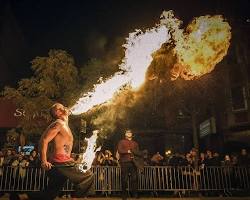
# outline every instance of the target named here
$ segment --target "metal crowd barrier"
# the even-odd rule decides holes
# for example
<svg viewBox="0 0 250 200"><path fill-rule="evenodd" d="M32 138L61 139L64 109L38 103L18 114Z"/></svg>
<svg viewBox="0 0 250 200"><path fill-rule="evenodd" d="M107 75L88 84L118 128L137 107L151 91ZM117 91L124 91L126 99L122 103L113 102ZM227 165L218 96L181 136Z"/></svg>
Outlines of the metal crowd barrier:
<svg viewBox="0 0 250 200"><path fill-rule="evenodd" d="M247 190L250 190L250 167L206 167L197 171L190 167L151 166L146 166L142 171L138 171L138 187L139 191L151 191L155 192L160 191L222 191ZM0 180L0 192L23 191L37 191L42 190L48 185L48 178L45 171L40 168L34 168L4 167L1 169ZM121 172L120 167L112 166L99 166L91 168L94 174L95 187L95 191L108 192L121 191ZM68 180L62 191L74 191L74 185ZM129 183L128 188L129 190Z"/></svg>

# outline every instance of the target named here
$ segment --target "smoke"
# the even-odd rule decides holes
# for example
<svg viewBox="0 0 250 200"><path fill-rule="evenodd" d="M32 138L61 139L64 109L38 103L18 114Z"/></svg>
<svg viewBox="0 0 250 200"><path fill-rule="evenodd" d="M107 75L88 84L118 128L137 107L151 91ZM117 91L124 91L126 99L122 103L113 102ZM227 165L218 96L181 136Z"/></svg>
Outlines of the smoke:
<svg viewBox="0 0 250 200"><path fill-rule="evenodd" d="M88 37L85 38L84 47L89 58L94 58L98 59L102 61L103 66L107 66L105 67L108 68L116 67L116 71L118 71L118 65L124 55L124 51L123 50L122 45L124 42L124 38L122 37L116 37L111 39L109 38L105 35L98 32L91 32Z"/></svg>
<svg viewBox="0 0 250 200"><path fill-rule="evenodd" d="M122 91L118 94L117 93L111 102L98 107L98 108L94 109L94 114L92 111L91 113L92 117L91 124L93 124L96 128L101 130L101 132L98 136L105 139L106 138L115 131L117 127L122 126L122 127L129 126L128 111L133 108L134 104L138 101L138 97L140 96L138 92L133 92L130 88L126 87L124 87Z"/></svg>
<svg viewBox="0 0 250 200"><path fill-rule="evenodd" d="M152 62L148 68L146 75L146 80L140 89L135 91L131 87L127 86L125 87L118 93L113 97L111 102L104 104L93 109L89 113L92 117L91 124L93 124L96 128L102 130L98 137L105 139L110 136L118 129L135 128L135 129L142 128L148 128L152 125L150 117L154 117L163 114L157 110L161 103L161 101L167 93L166 91L172 92L165 87L170 88L173 83L170 79L170 71L176 62L176 58L173 52L173 47L170 45L163 45L163 47L154 53Z"/></svg>

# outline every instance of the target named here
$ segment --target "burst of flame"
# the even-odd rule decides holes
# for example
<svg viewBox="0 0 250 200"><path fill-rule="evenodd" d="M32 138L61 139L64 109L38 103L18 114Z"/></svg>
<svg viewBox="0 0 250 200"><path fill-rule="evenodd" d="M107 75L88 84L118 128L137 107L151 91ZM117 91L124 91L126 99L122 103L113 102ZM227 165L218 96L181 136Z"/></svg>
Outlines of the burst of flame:
<svg viewBox="0 0 250 200"><path fill-rule="evenodd" d="M214 68L216 64L220 62L227 53L230 44L231 34L230 30L231 28L229 24L219 15L211 16L207 15L196 18L187 26L185 34L184 32L179 30L173 33L176 45L174 50L177 56L177 62L171 71L173 76L171 80L175 80L179 76L186 80L190 80L198 78L203 75L211 72Z"/></svg>
<svg viewBox="0 0 250 200"><path fill-rule="evenodd" d="M160 24L144 33L140 30L130 33L127 39L127 43L123 45L125 48L125 56L121 65L120 66L120 71L116 73L110 78L95 85L93 91L85 94L79 99L75 105L71 107L72 114L76 115L86 112L95 106L106 102L112 99L113 95L126 85L131 85L132 89L137 89L144 81L147 69L153 59L152 54L159 49L163 43L168 43L171 34L175 45L174 51L177 57L177 62L171 71L173 80L180 76L182 78L189 80L200 77L201 76L212 71L217 63L221 61L226 54L230 44L229 42L231 38L230 25L220 16L204 16L194 19L188 26L185 34L181 28L180 30L181 21L174 17L173 11L164 11L161 17ZM87 169L90 168L97 150L95 150L96 144L97 134L93 134L91 138L88 139L88 144L86 152L83 155L83 159L86 163ZM82 164L79 168L84 171Z"/></svg>
<svg viewBox="0 0 250 200"><path fill-rule="evenodd" d="M95 106L106 102L112 98L114 94L120 90L124 85L130 84L134 90L137 88L144 82L146 72L148 67L153 60L152 53L159 49L161 45L169 40L170 35L166 26L162 25L157 25L156 27L146 31L145 33L139 30L129 34L129 38L127 38L127 43L123 45L126 49L125 52L125 56L121 65L120 66L120 71L116 73L109 79L100 83L95 85L93 91L83 95L71 109L73 115L77 115L86 112L90 109Z"/></svg>
<svg viewBox="0 0 250 200"><path fill-rule="evenodd" d="M79 169L83 172L85 172L90 169L92 164L95 157L96 152L100 150L102 148L100 147L96 148L96 139L97 141L99 131L94 129L93 134L90 138L86 138L87 142L87 147L85 152L81 155L81 160L85 163L83 163L79 165Z"/></svg>

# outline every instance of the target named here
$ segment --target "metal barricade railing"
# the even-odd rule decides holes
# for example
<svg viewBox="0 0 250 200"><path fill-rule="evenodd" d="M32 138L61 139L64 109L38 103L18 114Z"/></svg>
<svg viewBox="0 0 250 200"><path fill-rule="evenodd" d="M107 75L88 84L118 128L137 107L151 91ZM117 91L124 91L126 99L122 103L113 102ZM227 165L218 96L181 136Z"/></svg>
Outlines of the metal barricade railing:
<svg viewBox="0 0 250 200"><path fill-rule="evenodd" d="M216 191L221 190L225 191L242 190L250 190L250 167L208 167L202 168L197 171L190 167L153 166L146 166L142 171L138 170L138 187L139 191L155 191L153 192L162 191ZM48 185L48 178L45 171L40 168L33 168L29 167L24 169L19 167L4 167L0 176L0 191L10 192L11 191L37 191L42 190ZM121 191L121 171L120 167L114 166L100 166L91 168L94 174L95 191L108 192ZM74 191L74 185L68 180L63 188L63 191Z"/></svg>
<svg viewBox="0 0 250 200"><path fill-rule="evenodd" d="M139 178L139 184L138 186L140 191L160 191L181 190L194 190L195 181L194 176L193 169L190 167L180 167L158 166L146 166L148 167L144 167L143 171L139 171L139 175L138 180Z"/></svg>

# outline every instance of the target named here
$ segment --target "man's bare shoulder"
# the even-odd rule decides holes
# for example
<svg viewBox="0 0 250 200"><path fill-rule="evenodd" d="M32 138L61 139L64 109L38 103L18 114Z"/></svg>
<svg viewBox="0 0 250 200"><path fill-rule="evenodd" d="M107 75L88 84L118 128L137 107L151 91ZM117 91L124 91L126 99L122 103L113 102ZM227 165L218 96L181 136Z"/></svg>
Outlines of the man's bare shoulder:
<svg viewBox="0 0 250 200"><path fill-rule="evenodd" d="M58 130L62 127L63 123L61 119L60 121L59 119L51 123L48 127L48 129L58 129Z"/></svg>

